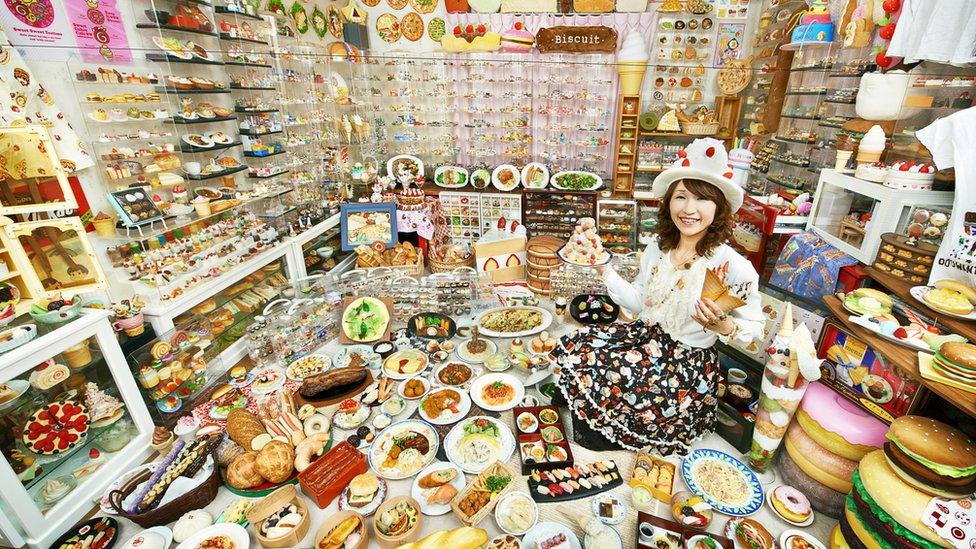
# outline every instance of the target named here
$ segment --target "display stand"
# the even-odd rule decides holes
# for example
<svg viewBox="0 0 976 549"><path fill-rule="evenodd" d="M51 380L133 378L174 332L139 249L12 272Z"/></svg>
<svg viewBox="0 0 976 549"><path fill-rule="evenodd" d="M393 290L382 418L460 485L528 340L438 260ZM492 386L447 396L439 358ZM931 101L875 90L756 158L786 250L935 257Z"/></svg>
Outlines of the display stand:
<svg viewBox="0 0 976 549"><path fill-rule="evenodd" d="M613 194L624 197L629 197L633 194L635 171L637 167L638 145L638 122L641 106L641 98L638 94L634 96L622 95L618 98L619 108L617 120L613 185Z"/></svg>

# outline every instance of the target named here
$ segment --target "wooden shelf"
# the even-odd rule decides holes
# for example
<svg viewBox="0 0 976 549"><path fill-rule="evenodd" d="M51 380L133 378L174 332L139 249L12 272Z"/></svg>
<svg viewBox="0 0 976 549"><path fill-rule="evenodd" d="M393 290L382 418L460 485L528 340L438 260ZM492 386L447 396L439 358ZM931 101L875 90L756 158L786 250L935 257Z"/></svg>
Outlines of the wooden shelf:
<svg viewBox="0 0 976 549"><path fill-rule="evenodd" d="M881 355L891 364L906 374L917 380L925 387L972 417L976 418L976 398L970 393L933 381L922 378L919 371L918 360L918 351L893 343L878 336L866 329L853 323L848 318L851 314L844 309L840 299L835 296L824 296L824 303L833 316L854 336L870 346Z"/></svg>
<svg viewBox="0 0 976 549"><path fill-rule="evenodd" d="M976 321L970 321L956 318L935 311L910 295L910 289L915 285L869 266L864 269L871 278L897 296L910 306L918 309L926 315L953 332L970 340L976 342ZM976 397L971 397L975 401Z"/></svg>

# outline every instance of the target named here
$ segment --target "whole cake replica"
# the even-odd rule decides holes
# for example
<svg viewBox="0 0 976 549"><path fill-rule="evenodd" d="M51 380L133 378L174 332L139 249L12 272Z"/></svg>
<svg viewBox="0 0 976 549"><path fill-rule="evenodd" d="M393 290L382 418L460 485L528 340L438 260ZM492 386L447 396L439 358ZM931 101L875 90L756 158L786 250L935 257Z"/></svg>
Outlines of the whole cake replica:
<svg viewBox="0 0 976 549"><path fill-rule="evenodd" d="M27 449L37 454L50 455L61 453L69 450L85 440L89 427L90 419L85 406L72 400L62 400L53 402L38 409L24 425L22 439Z"/></svg>
<svg viewBox="0 0 976 549"><path fill-rule="evenodd" d="M906 190L930 190L935 178L936 170L935 166L927 163L917 163L914 161L900 161L893 164L886 174L883 183L886 186Z"/></svg>
<svg viewBox="0 0 976 549"><path fill-rule="evenodd" d="M791 43L828 43L833 41L834 35L834 27L828 9L830 0L811 0L809 9L806 14L802 16L800 23L794 30L791 36Z"/></svg>
<svg viewBox="0 0 976 549"><path fill-rule="evenodd" d="M502 32L500 42L502 51L514 53L530 53L534 45L535 35L526 30L522 22L516 22L512 29Z"/></svg>
<svg viewBox="0 0 976 549"><path fill-rule="evenodd" d="M609 260L610 254L604 249L602 241L596 229L596 223L593 218L585 217L578 221L567 243L560 251L561 258L568 262L580 265L595 265L602 264Z"/></svg>

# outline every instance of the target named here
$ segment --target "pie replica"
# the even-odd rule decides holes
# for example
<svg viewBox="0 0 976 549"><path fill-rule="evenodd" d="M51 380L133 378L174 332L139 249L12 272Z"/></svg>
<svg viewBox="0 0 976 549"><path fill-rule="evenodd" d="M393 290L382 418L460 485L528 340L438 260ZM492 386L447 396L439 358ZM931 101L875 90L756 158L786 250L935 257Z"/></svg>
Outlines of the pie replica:
<svg viewBox="0 0 976 549"><path fill-rule="evenodd" d="M90 419L85 406L72 400L64 400L51 403L37 410L26 423L23 429L22 439L26 447L31 451L37 454L46 455L58 454L69 450L85 440L89 427Z"/></svg>
<svg viewBox="0 0 976 549"><path fill-rule="evenodd" d="M748 85L751 79L751 69L745 60L728 60L725 64L718 72L716 79L717 86L723 95L736 95L745 89Z"/></svg>
<svg viewBox="0 0 976 549"><path fill-rule="evenodd" d="M345 334L350 340L361 343L374 341L382 337L390 323L390 314L385 304L378 299L371 297L361 297L350 303L343 313L342 320L342 328Z"/></svg>

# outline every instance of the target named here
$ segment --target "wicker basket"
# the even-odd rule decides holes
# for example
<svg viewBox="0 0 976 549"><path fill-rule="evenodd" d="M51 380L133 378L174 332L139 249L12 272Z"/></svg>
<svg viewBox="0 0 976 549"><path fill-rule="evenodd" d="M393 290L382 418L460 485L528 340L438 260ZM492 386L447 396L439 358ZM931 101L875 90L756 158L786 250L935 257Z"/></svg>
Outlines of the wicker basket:
<svg viewBox="0 0 976 549"><path fill-rule="evenodd" d="M132 521L144 528L149 528L170 523L175 521L188 511L203 508L214 500L221 485L221 481L215 456L213 456L213 470L200 486L165 504L143 513L129 513L123 509L122 503L140 484L148 480L152 476L153 471L146 469L131 479L119 489L111 491L109 495L109 502L119 515Z"/></svg>
<svg viewBox="0 0 976 549"><path fill-rule="evenodd" d="M425 265L423 255L418 254L418 260L416 264L410 265L392 265L373 267L364 269L368 272L371 272L376 269L390 269L399 273L402 275L418 277L423 275L425 271Z"/></svg>
<svg viewBox="0 0 976 549"><path fill-rule="evenodd" d="M433 257L428 257L429 266L431 273L444 273L453 272L456 268L465 266L474 267L474 256L472 253L466 260L454 261L443 261Z"/></svg>
<svg viewBox="0 0 976 549"><path fill-rule="evenodd" d="M500 461L497 461L480 474L459 493L455 497L451 503L451 508L460 522L467 526L473 526L477 524L491 513L498 500L513 489L517 476L515 472ZM486 479L492 476L507 476L512 480L498 493L497 497L491 498L489 502L476 512L470 516L460 509L460 504L468 494L477 489L484 490Z"/></svg>
<svg viewBox="0 0 976 549"><path fill-rule="evenodd" d="M699 122L681 122L682 133L689 135L704 136L710 136L715 135L718 131L720 126L718 122L703 123Z"/></svg>

